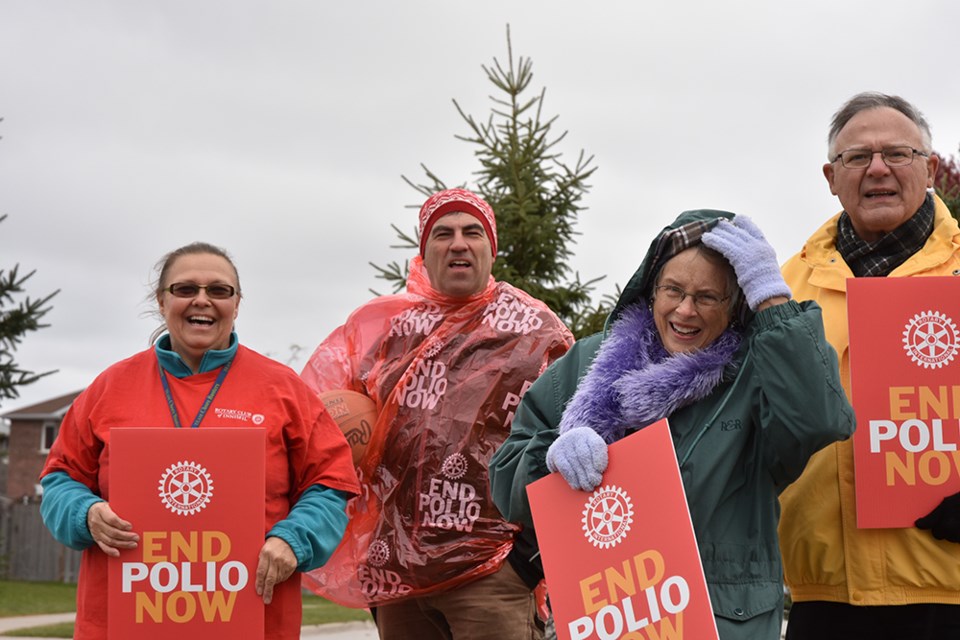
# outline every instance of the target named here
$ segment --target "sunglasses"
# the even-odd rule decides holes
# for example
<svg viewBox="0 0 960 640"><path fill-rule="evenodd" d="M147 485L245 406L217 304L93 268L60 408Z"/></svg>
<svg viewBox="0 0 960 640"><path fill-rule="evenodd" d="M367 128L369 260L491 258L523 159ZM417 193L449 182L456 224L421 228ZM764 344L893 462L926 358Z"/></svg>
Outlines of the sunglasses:
<svg viewBox="0 0 960 640"><path fill-rule="evenodd" d="M192 298L198 296L201 289L205 291L207 297L211 299L229 299L235 295L236 290L233 286L226 284L220 284L200 285L192 283L175 283L164 289L174 296L180 298Z"/></svg>

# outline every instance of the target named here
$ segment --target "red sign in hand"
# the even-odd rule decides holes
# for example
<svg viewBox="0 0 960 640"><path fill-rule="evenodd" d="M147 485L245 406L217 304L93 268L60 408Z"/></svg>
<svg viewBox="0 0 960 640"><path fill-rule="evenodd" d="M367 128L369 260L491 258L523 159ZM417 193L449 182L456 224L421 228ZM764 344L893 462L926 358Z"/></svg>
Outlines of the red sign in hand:
<svg viewBox="0 0 960 640"><path fill-rule="evenodd" d="M858 527L864 528L913 527L916 519L929 513L944 497L960 491L960 385L958 379L960 340L960 278L931 277L927 278L853 278L847 280L852 399L858 423L853 439Z"/></svg>
<svg viewBox="0 0 960 640"><path fill-rule="evenodd" d="M108 559L108 637L112 640L151 639L206 640L210 638L264 638L264 604L255 591L257 558L264 541L264 429L243 429L116 428L111 430L110 501L114 511L133 524L141 539L137 549L121 551L120 557Z"/></svg>
<svg viewBox="0 0 960 640"><path fill-rule="evenodd" d="M553 474L527 486L558 636L563 639L582 640L589 638L642 637L716 639L718 635L674 449L666 419L609 446L609 464L600 486L593 492L574 491L559 474Z"/></svg>

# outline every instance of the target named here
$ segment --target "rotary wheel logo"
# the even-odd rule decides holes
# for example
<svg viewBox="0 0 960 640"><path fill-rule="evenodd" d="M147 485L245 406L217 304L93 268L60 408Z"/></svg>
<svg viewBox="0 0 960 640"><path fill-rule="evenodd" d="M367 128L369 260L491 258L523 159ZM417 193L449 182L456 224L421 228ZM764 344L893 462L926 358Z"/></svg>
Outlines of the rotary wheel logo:
<svg viewBox="0 0 960 640"><path fill-rule="evenodd" d="M456 453L449 456L444 460L441 471L446 477L452 480L457 480L461 478L466 474L468 465L465 456L459 453Z"/></svg>
<svg viewBox="0 0 960 640"><path fill-rule="evenodd" d="M441 341L432 336L427 340L431 340L431 343L424 353L423 358L426 360L431 359L434 357L442 350L443 344Z"/></svg>
<svg viewBox="0 0 960 640"><path fill-rule="evenodd" d="M193 515L202 510L210 501L214 490L212 478L205 468L194 462L180 461L168 468L164 473L159 482L159 495L166 508L179 515Z"/></svg>
<svg viewBox="0 0 960 640"><path fill-rule="evenodd" d="M390 551L388 543L381 539L376 539L369 547L367 555L367 562L371 565L378 567L382 567L388 560L390 556Z"/></svg>
<svg viewBox="0 0 960 640"><path fill-rule="evenodd" d="M621 542L625 537L630 528L633 521L633 511L631 499L624 490L614 485L608 485L596 490L585 504L582 520L584 535L593 545L602 549L612 548Z"/></svg>
<svg viewBox="0 0 960 640"><path fill-rule="evenodd" d="M926 368L940 368L950 363L956 355L960 341L960 335L954 322L948 317L940 312L926 311L915 315L906 326L903 335L904 349L909 357L919 366Z"/></svg>

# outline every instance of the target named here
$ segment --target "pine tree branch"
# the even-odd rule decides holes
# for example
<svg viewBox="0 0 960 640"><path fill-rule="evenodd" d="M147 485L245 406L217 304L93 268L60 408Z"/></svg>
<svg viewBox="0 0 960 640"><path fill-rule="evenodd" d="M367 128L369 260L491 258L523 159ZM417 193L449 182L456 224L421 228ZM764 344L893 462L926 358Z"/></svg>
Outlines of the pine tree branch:
<svg viewBox="0 0 960 640"><path fill-rule="evenodd" d="M39 299L26 295L25 283L35 274L35 270L20 276L20 267L17 263L8 271L0 269L0 399L16 399L19 395L18 387L32 383L56 371L50 371L38 374L21 368L14 357L14 353L20 345L27 334L48 327L42 320L52 309L50 302L60 291L59 289ZM23 301L17 302L17 296L25 295ZM0 224L6 219L7 215L1 215Z"/></svg>

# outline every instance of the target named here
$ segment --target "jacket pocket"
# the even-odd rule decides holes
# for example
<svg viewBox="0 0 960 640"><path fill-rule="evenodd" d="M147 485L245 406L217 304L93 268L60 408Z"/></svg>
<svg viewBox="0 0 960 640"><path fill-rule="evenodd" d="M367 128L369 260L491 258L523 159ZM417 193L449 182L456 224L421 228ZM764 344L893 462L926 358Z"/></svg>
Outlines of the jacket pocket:
<svg viewBox="0 0 960 640"><path fill-rule="evenodd" d="M782 610L783 606L783 586L778 583L770 583L760 582L743 584L709 584L709 591L712 605L715 615L734 621L744 622L759 616Z"/></svg>

